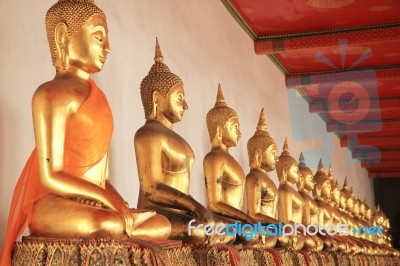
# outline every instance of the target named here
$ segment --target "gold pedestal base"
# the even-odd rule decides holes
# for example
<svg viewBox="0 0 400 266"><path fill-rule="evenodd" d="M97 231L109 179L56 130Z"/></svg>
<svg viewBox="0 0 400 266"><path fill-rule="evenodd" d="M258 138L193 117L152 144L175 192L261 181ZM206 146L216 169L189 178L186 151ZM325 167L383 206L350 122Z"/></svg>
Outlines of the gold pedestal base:
<svg viewBox="0 0 400 266"><path fill-rule="evenodd" d="M298 252L292 249L266 249L237 247L230 245L205 245L183 244L179 241L156 241L152 242L132 239L122 240L91 238L58 239L52 238L23 237L22 242L16 242L13 252L12 265L38 265L55 266L68 265L75 266L142 265L171 265L175 266L216 265L238 265L242 266L265 265L305 266L324 265L362 266L371 265L381 266L386 265L400 265L399 257L387 256L353 255L337 252L310 252L302 251Z"/></svg>

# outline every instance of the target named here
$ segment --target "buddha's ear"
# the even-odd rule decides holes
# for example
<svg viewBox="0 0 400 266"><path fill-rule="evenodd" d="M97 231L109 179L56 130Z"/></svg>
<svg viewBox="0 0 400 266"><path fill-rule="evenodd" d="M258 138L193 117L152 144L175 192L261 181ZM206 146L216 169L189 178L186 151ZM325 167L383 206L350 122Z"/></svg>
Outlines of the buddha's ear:
<svg viewBox="0 0 400 266"><path fill-rule="evenodd" d="M56 68L60 68L65 70L68 69L69 64L67 46L66 48L67 40L67 27L65 23L61 22L56 25L55 30L55 42L57 50Z"/></svg>
<svg viewBox="0 0 400 266"><path fill-rule="evenodd" d="M216 138L218 142L218 145L221 145L222 143L222 128L219 124L216 129Z"/></svg>
<svg viewBox="0 0 400 266"><path fill-rule="evenodd" d="M152 112L153 118L156 118L157 116L157 111L158 107L159 99L160 94L158 90L154 90L152 93Z"/></svg>
<svg viewBox="0 0 400 266"><path fill-rule="evenodd" d="M284 184L287 180L287 171L286 167L283 167L282 172L282 181Z"/></svg>
<svg viewBox="0 0 400 266"><path fill-rule="evenodd" d="M159 98L159 92L158 90L154 90L152 94L152 100L153 104L158 104Z"/></svg>
<svg viewBox="0 0 400 266"><path fill-rule="evenodd" d="M255 154L255 163L256 167L260 167L261 166L262 156L262 150L260 149L256 149Z"/></svg>

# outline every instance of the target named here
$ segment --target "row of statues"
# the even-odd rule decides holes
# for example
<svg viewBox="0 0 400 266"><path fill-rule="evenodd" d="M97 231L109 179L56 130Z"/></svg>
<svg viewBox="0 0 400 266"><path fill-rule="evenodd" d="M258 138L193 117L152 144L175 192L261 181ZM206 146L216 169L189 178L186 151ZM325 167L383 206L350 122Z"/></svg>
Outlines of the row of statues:
<svg viewBox="0 0 400 266"><path fill-rule="evenodd" d="M388 220L379 209L372 214L371 209L366 202L356 199L346 180L341 191L331 171L326 175L321 162L315 176L306 165L302 154L298 162L292 157L286 139L281 156L278 155L276 142L269 134L263 109L254 135L247 142L250 171L246 176L241 166L229 153L229 148L237 146L241 136L238 114L227 105L219 85L215 106L207 113L206 121L212 150L205 156L203 163L208 203L205 207L189 194L191 171L195 157L190 145L173 130L173 125L181 120L187 107L182 79L174 74L164 62L160 47L157 41L153 66L140 85L140 91L146 122L135 134L134 143L140 186L138 209L130 208L110 182L108 153L113 127L112 114L106 98L89 75L102 69L109 52L108 31L105 14L90 0L60 0L46 12L46 27L53 64L56 69L55 78L41 85L33 96L32 107L36 147L29 159L16 186L10 210L6 239L0 265L10 265L11 251L16 240L28 226L32 236L51 237L109 237L120 239L128 237L148 240L163 239L176 239L192 243L236 243L259 248L289 247L298 250L327 250L371 254L393 254L387 232L389 227ZM349 236L337 236L326 234L304 234L300 231L285 239L279 236L263 236L256 234L250 240L238 235L207 235L201 227L195 232L188 231L188 223L194 219L196 224L229 224L237 222L241 224L320 224L324 225L346 223L352 228L374 225L384 227L384 237L368 235L364 232L359 236L352 232ZM277 172L280 184L277 188L267 174L273 170ZM243 211L244 196L247 200L247 212Z"/></svg>

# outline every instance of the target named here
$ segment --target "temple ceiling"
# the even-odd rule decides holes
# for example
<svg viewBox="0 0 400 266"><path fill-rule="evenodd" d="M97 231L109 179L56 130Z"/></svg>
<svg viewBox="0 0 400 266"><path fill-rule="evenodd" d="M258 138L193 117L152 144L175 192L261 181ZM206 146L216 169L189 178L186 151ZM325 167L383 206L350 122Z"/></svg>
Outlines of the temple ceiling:
<svg viewBox="0 0 400 266"><path fill-rule="evenodd" d="M280 0L222 0L227 9L254 41L254 52L259 55L267 55L285 75L287 88L297 90L308 102L310 112L319 114L326 123L327 131L335 133L340 139L341 146L349 148L352 153L352 157L361 161L361 166L367 168L370 178L381 178L400 177L400 2L396 0Z"/></svg>

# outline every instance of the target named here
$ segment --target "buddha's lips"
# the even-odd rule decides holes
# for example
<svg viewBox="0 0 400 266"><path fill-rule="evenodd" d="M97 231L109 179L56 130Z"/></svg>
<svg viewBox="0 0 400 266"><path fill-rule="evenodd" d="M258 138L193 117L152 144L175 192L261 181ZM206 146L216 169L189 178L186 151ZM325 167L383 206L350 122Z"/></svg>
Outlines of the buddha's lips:
<svg viewBox="0 0 400 266"><path fill-rule="evenodd" d="M106 57L102 56L99 56L99 60L104 64L106 60Z"/></svg>

